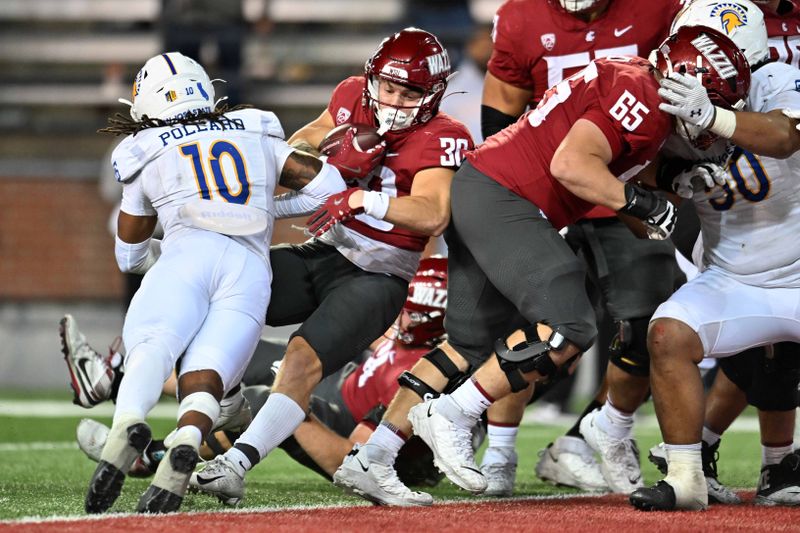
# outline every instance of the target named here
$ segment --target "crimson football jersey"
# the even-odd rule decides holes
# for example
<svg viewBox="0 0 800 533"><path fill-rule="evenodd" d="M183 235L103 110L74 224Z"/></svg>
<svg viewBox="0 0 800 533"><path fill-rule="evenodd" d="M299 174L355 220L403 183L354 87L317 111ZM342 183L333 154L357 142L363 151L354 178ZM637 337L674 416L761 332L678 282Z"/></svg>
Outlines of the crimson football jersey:
<svg viewBox="0 0 800 533"><path fill-rule="evenodd" d="M672 129L671 117L658 109L660 99L657 93L659 85L652 73L652 66L640 57L597 59L584 69L549 90L535 109L526 113L513 125L492 136L474 151L467 154L467 159L479 170L514 192L535 204L558 230L582 218L593 206L570 192L550 174L550 163L556 150L574 123L579 119L589 120L599 127L607 139L612 151L612 160L608 166L610 171L622 181L630 179L652 161Z"/></svg>
<svg viewBox="0 0 800 533"><path fill-rule="evenodd" d="M353 373L348 376L342 386L342 396L354 419L358 422L362 421L369 412L378 405L388 406L400 386L397 380L401 373L412 368L421 357L430 351L430 347L411 347L392 340L386 340L378 346L374 352Z"/></svg>
<svg viewBox="0 0 800 533"><path fill-rule="evenodd" d="M645 57L667 37L672 20L686 0L612 0L606 11L593 21L587 22L551 6L547 0L509 0L500 7L495 16L493 33L494 49L488 65L488 71L497 78L516 87L533 91L531 107L537 105L546 90L584 67L593 59L611 56L629 55ZM615 212L603 207L595 207L588 217L615 217Z"/></svg>
<svg viewBox="0 0 800 533"><path fill-rule="evenodd" d="M388 145L383 163L368 176L358 182L358 186L366 189L383 192L395 198L409 195L414 177L419 172L429 168L442 167L457 170L466 151L475 147L466 127L460 122L439 111L432 119L409 132L394 133L389 131L383 135ZM345 123L376 124L373 111L365 109L362 101L365 84L364 76L353 76L340 83L333 92L328 109L337 126ZM427 236L393 226L391 223L362 214L344 223L347 227L367 237L406 250L423 251L428 240Z"/></svg>
<svg viewBox="0 0 800 533"><path fill-rule="evenodd" d="M773 13L769 10L763 10L770 48L770 56L772 60L786 63L800 69L800 8L793 2L786 1L781 3L782 8L791 8L778 14Z"/></svg>

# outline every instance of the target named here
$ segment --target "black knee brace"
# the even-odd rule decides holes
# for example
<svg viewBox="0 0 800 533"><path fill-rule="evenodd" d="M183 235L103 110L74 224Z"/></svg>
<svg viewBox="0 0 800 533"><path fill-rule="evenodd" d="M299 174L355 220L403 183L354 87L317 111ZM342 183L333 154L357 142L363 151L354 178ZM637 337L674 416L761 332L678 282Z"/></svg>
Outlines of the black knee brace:
<svg viewBox="0 0 800 533"><path fill-rule="evenodd" d="M437 369L448 381L442 392L449 393L462 383L466 379L467 375L459 370L455 363L439 348L435 348L422 357L438 368ZM437 397L440 393L409 371L405 371L399 376L398 381L401 387L407 388L413 391L424 401L428 399Z"/></svg>
<svg viewBox="0 0 800 533"><path fill-rule="evenodd" d="M636 318L628 320L621 320L616 322L618 330L609 347L609 360L616 366L630 375L642 377L648 377L650 364L649 353L647 349L647 332L650 319L646 318Z"/></svg>
<svg viewBox="0 0 800 533"><path fill-rule="evenodd" d="M561 350L566 344L566 338L554 330L547 341L539 339L536 323L523 329L526 340L512 348L507 347L506 339L500 338L495 343L495 353L500 366L510 383L512 392L518 392L525 389L529 384L521 374L536 371L546 379L558 373L559 368L549 356L550 350ZM563 366L567 367L581 354L577 354Z"/></svg>

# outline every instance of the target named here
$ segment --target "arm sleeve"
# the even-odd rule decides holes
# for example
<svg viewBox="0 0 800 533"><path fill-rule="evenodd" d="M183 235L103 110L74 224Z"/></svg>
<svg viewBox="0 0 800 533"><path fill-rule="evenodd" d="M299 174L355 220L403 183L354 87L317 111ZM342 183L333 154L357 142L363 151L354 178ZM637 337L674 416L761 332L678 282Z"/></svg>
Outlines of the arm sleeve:
<svg viewBox="0 0 800 533"><path fill-rule="evenodd" d="M306 215L310 214L323 205L329 196L344 191L347 187L338 170L331 165L323 162L323 167L314 179L298 191L292 191L275 197L274 202L276 213L276 218L283 218Z"/></svg>

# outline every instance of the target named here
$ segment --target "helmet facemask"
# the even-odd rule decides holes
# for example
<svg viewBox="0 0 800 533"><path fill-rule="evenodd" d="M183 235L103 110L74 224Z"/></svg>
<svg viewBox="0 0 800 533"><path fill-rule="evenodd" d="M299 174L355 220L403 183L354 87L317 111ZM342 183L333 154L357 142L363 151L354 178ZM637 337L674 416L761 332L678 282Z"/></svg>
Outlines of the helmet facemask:
<svg viewBox="0 0 800 533"><path fill-rule="evenodd" d="M443 95L445 84L441 84L441 88L435 87L433 91L425 91L424 89L399 83L395 80L380 76L369 76L367 86L369 104L376 118L380 134L390 131L394 132L404 130L413 126L427 122L434 114ZM419 92L422 96L411 105L400 106L382 102L380 96L380 85L382 80L394 84L400 88L404 88Z"/></svg>

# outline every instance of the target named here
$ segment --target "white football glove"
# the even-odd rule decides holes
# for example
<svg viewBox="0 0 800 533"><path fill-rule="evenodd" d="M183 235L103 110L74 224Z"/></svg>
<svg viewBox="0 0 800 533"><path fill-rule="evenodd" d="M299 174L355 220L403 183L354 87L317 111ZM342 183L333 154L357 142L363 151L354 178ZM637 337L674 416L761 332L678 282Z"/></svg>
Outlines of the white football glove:
<svg viewBox="0 0 800 533"><path fill-rule="evenodd" d="M800 120L800 110L790 109L783 109L782 111L783 115L784 115L792 119L799 120ZM796 129L800 130L800 123L796 124Z"/></svg>
<svg viewBox="0 0 800 533"><path fill-rule="evenodd" d="M682 198L689 199L693 198L694 194L705 191L709 192L709 197L714 198L724 194L722 187L727 183L728 175L726 169L719 165L712 163L702 163L680 173L673 179L672 186L675 193Z"/></svg>
<svg viewBox="0 0 800 533"><path fill-rule="evenodd" d="M683 120L702 129L706 129L713 123L716 112L715 107L710 100L706 89L697 78L674 72L668 77L660 80L661 87L658 92L659 96L666 101L659 105L659 109Z"/></svg>

